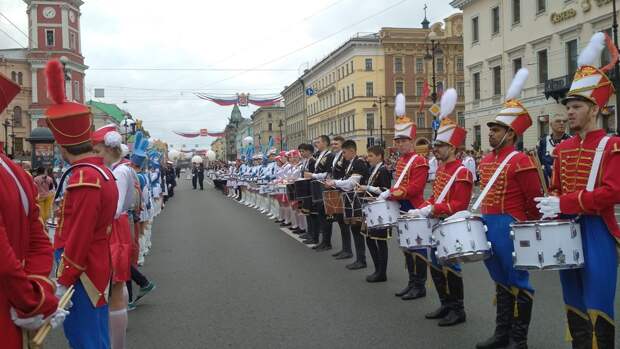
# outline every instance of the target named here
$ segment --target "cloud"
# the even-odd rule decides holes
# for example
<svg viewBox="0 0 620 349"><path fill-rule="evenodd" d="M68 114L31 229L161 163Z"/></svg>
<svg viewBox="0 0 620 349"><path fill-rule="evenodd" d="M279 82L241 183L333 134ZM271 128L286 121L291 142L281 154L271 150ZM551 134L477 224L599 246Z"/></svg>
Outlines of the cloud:
<svg viewBox="0 0 620 349"><path fill-rule="evenodd" d="M199 88L215 94L232 94L238 92L257 94L278 93L300 75L295 71L243 72L185 71L111 71L93 69L100 67L175 67L252 68L289 53L295 52L262 68L301 70L323 58L357 32L376 32L382 27L419 27L423 17L424 0L408 0L388 11L334 35L306 49L298 49L323 38L403 0L334 0L294 1L281 0L253 1L232 0L222 1L187 0L172 2L159 0L88 0L81 8L82 51L88 65L94 68L87 71L86 81L87 97L92 89L102 87L106 89L105 102L116 103L142 120L154 137L164 139L178 146L182 144L205 147L214 139L185 139L172 134L171 130L190 131L206 128L212 131L223 130L232 108L219 106L193 97L190 91ZM25 3L16 0L0 6L0 11L26 32L27 20ZM428 1L430 22L439 21L456 11L445 1ZM1 17L0 28L26 45L27 39ZM15 43L0 32L0 48L16 47ZM244 117L249 117L255 107L240 108Z"/></svg>

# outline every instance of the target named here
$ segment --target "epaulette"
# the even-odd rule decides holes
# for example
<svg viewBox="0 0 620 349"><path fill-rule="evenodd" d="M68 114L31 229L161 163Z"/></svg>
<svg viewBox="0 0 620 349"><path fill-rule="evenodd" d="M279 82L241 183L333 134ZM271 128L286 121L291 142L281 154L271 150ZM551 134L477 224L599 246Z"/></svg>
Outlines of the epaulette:
<svg viewBox="0 0 620 349"><path fill-rule="evenodd" d="M100 176L96 170L87 167L83 167L75 170L78 172L73 172L68 182L67 189L79 187L90 187L101 188L101 181Z"/></svg>
<svg viewBox="0 0 620 349"><path fill-rule="evenodd" d="M611 153L619 153L620 151L620 137L615 137L615 136L611 138L612 144L612 146L610 150Z"/></svg>
<svg viewBox="0 0 620 349"><path fill-rule="evenodd" d="M520 172L528 170L536 169L536 167L532 159L528 156L524 154L520 154L523 156L519 156L519 157L516 162L516 167L515 172Z"/></svg>
<svg viewBox="0 0 620 349"><path fill-rule="evenodd" d="M473 176L471 172L466 168L464 169L459 171L455 180L456 181L466 182L473 183Z"/></svg>

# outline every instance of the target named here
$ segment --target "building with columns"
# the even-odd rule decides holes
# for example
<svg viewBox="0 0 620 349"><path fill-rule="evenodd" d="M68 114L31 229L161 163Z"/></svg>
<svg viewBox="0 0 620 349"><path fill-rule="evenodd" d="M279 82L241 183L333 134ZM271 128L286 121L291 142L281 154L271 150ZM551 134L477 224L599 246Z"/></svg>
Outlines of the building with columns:
<svg viewBox="0 0 620 349"><path fill-rule="evenodd" d="M296 149L299 144L308 142L307 129L306 106L306 100L305 87L302 79L298 79L290 85L285 87L281 94L284 98L285 108L286 142L289 149Z"/></svg>
<svg viewBox="0 0 620 349"><path fill-rule="evenodd" d="M0 123L2 127L0 130L0 141L7 154L11 154L17 157L25 157L31 151L30 144L25 140L30 136L30 132L32 128L29 111L32 95L32 83L29 64L26 57L26 50L22 49L6 49L0 51L0 73L6 77L11 79L21 87L21 91L5 110L0 112Z"/></svg>
<svg viewBox="0 0 620 349"><path fill-rule="evenodd" d="M541 136L549 132L549 118L555 114L565 114L565 107L559 103L569 89L576 68L579 53L587 44L594 33L598 31L610 32L612 25L612 0L557 0L453 0L450 5L463 11L463 23L465 63L465 125L468 131L467 144L479 146L483 150L489 150L487 122L500 110L505 94L516 71L523 66L529 68L529 77L522 92L521 100L533 119L533 125L524 135L522 142L524 148L533 149ZM615 97L611 97L609 106L598 119L599 125L610 133L617 132ZM601 64L609 61L609 54L604 52Z"/></svg>

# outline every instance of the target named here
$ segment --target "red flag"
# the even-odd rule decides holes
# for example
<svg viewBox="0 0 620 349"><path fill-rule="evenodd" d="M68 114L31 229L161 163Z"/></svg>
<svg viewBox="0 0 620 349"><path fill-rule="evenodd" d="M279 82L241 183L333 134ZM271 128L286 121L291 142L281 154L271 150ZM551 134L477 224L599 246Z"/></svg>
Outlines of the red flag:
<svg viewBox="0 0 620 349"><path fill-rule="evenodd" d="M422 95L420 98L420 106L419 110L420 112L423 111L425 103L425 101L428 97L430 93L430 88L428 84L428 82L425 78L423 86Z"/></svg>

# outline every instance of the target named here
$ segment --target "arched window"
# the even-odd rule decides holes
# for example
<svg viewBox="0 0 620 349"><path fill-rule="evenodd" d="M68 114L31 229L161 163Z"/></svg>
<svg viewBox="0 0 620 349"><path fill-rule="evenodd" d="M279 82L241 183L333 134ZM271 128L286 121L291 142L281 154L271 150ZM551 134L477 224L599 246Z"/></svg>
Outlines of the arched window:
<svg viewBox="0 0 620 349"><path fill-rule="evenodd" d="M22 85L23 83L23 74L22 72L18 72L17 75L17 81L19 85Z"/></svg>
<svg viewBox="0 0 620 349"><path fill-rule="evenodd" d="M23 126L22 121L22 111L21 107L17 106L15 106L13 110L13 119L14 127L21 127Z"/></svg>

